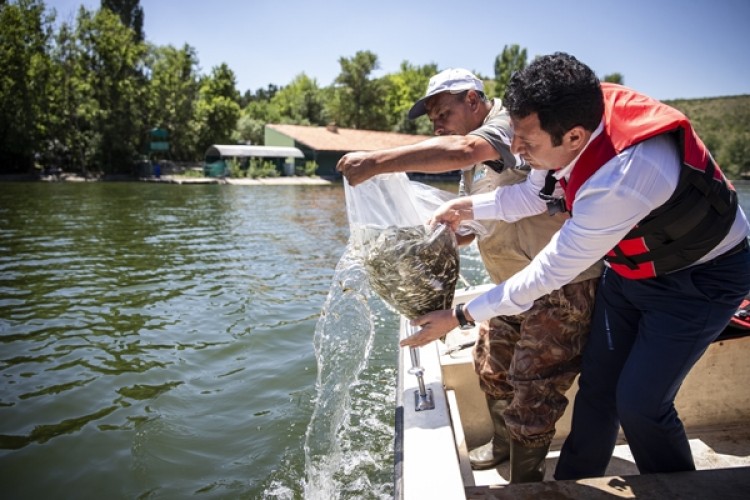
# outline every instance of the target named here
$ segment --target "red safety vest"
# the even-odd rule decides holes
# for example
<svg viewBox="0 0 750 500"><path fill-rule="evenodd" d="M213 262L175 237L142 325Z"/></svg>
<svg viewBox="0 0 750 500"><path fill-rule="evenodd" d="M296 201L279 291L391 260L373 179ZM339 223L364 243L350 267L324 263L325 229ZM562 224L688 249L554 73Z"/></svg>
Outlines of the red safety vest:
<svg viewBox="0 0 750 500"><path fill-rule="evenodd" d="M604 258L618 274L631 279L649 278L685 267L697 261L721 242L730 230L736 214L737 200L736 193L719 168L685 116L677 110L644 95L616 84L601 83L604 96L604 131L589 144L576 163L569 179L564 186L567 209L573 213L576 194L581 185L602 166L622 151L643 141L661 134L671 134L677 141L682 167L677 188L669 200L645 217Z"/></svg>

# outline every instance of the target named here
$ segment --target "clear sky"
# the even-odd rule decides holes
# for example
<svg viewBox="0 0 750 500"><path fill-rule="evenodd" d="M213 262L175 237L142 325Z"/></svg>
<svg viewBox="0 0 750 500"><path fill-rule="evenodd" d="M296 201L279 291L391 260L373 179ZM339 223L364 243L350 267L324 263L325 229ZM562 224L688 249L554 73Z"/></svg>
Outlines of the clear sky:
<svg viewBox="0 0 750 500"><path fill-rule="evenodd" d="M357 51L368 50L377 55L380 66L374 77L397 71L403 60L415 65L434 63L440 68L464 67L490 77L494 76L494 61L505 45L517 44L527 49L529 58L558 51L569 52L591 67L600 77L616 72L623 74L625 84L659 99L692 98L750 94L750 0L492 0L480 2L434 0L140 0L145 16L144 29L147 40L158 45L191 46L196 49L202 75L223 62L235 72L239 92L289 83L302 72L324 87L331 84L340 71L339 58L354 56ZM101 0L46 0L47 6L56 9L60 19L73 21L79 5L97 10Z"/></svg>

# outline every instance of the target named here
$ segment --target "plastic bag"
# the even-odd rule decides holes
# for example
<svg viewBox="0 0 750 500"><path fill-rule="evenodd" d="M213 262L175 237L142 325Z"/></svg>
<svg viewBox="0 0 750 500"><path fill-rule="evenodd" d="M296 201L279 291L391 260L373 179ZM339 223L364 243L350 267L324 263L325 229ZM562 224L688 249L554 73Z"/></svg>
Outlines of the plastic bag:
<svg viewBox="0 0 750 500"><path fill-rule="evenodd" d="M403 173L378 175L356 187L351 187L345 180L345 194L352 241L355 254L362 260L371 288L394 310L412 320L426 313L450 307L459 275L459 255L455 235L447 226L439 225L433 229L425 224L436 208L455 195L412 181Z"/></svg>

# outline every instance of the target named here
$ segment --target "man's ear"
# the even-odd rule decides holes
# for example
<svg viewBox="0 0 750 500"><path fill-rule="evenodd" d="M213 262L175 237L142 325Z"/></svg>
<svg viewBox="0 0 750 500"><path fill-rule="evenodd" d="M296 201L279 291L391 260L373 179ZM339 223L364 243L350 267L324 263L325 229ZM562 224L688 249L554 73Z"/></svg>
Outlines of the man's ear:
<svg viewBox="0 0 750 500"><path fill-rule="evenodd" d="M481 101L476 91L472 90L470 90L467 95L467 99L469 99L469 103L472 111L476 111L478 108Z"/></svg>
<svg viewBox="0 0 750 500"><path fill-rule="evenodd" d="M586 131L582 126L575 126L566 132L563 138L563 144L569 149L579 151L586 145L591 134Z"/></svg>

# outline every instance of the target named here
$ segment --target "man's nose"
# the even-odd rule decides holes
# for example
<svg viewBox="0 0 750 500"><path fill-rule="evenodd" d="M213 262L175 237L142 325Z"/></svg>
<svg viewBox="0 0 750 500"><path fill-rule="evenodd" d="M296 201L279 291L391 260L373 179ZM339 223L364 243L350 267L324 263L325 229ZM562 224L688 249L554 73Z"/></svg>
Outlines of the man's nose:
<svg viewBox="0 0 750 500"><path fill-rule="evenodd" d="M522 149L521 142L514 135L511 141L510 150L514 155L518 155L522 153Z"/></svg>

